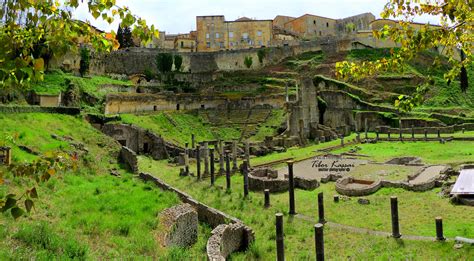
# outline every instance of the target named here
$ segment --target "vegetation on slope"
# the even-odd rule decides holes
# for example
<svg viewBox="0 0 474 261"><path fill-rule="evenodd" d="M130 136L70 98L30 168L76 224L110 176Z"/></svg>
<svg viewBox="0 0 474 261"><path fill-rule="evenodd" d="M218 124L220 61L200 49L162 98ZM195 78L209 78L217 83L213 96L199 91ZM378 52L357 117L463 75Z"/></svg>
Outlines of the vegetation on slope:
<svg viewBox="0 0 474 261"><path fill-rule="evenodd" d="M79 153L79 167L54 176L48 181L37 187L39 198L35 200L35 207L27 217L19 218L16 222L7 212L0 217L0 260L34 259L43 260L85 259L143 258L173 260L193 257L204 258L203 250L211 228L200 224L198 243L188 250L175 248L165 249L158 246L156 239L158 222L157 213L180 202L175 194L156 189L150 184L144 183L120 168L116 160L120 145L95 129L82 119L70 116L50 114L30 113L32 114L0 114L0 139L4 145L13 147L13 163L30 162L39 156L24 151L20 146L26 146L40 155L54 152ZM32 180L12 176L5 166L0 166L0 171L5 175L5 183L0 186L0 195L15 193L19 195L34 185ZM120 176L110 176L111 171Z"/></svg>

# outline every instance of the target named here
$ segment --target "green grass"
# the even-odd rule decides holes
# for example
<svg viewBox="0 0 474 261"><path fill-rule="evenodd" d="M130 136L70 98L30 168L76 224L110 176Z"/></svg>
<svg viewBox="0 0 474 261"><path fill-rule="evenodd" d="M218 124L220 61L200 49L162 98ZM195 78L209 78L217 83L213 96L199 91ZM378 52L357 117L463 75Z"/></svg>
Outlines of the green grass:
<svg viewBox="0 0 474 261"><path fill-rule="evenodd" d="M361 205L354 199L336 204L332 202L332 195L337 194L333 183L324 184L314 191L296 190L296 208L297 212L314 219L311 222L296 217L291 218L287 215L288 207L288 194L282 193L271 195L271 208L263 209L263 193L251 192L248 199L243 200L243 178L239 175L232 176L232 191L225 192L225 178L219 176L214 187L209 187L209 179L198 182L192 177L179 177L178 168L170 166L164 161L155 161L141 156L140 161L141 171L149 172L182 190L199 200L238 218L255 230L256 240L247 252L232 254L232 260L274 260L276 255L275 240L274 215L278 212L284 213L284 223L286 258L290 260L305 260L314 258L314 231L313 226L316 222L317 210L317 193L324 192L326 217L330 221L357 227L389 232L391 228L390 217L390 196L394 195L398 196L401 227L402 234L431 236L435 236L434 221L435 216L444 216L445 236L452 237L457 236L474 237L474 230L472 226L474 219L474 211L471 207L450 205L448 199L437 196L439 189L423 193L408 192L402 189L382 189L367 198L371 201L371 205ZM471 247L465 247L460 250L453 250L453 241L442 243L428 241L396 240L389 238L356 233L331 227L325 227L325 254L332 259L381 260L392 260L413 259L418 260L443 259L469 260L474 251Z"/></svg>
<svg viewBox="0 0 474 261"><path fill-rule="evenodd" d="M284 110L272 110L270 117L268 118L266 122L261 125L257 130L257 133L250 138L250 140L255 141L262 141L264 140L266 136L274 136L277 134L277 130L285 119L285 114Z"/></svg>
<svg viewBox="0 0 474 261"><path fill-rule="evenodd" d="M238 139L241 133L235 128L221 126L214 128L208 124L204 123L203 119L190 113L184 113L174 112L172 113L161 113L150 115L139 115L125 114L121 115L122 122L126 123L133 124L161 135L168 141L178 144L182 146L187 142L191 143L191 135L195 134L196 141L213 140L220 139L225 140Z"/></svg>
<svg viewBox="0 0 474 261"><path fill-rule="evenodd" d="M69 73L65 73L61 71L56 70L49 73L45 74L44 81L33 84L32 89L36 92L40 94L58 94L61 92L65 92L68 86L66 84L66 80L70 80L72 83L77 85L81 91L86 93L96 98L102 99L107 94L108 90L99 88L102 84L113 84L131 86L131 81L125 81L115 80L105 76L94 76L83 78L75 76Z"/></svg>
<svg viewBox="0 0 474 261"><path fill-rule="evenodd" d="M33 161L37 157L19 149L17 145L25 145L42 154L52 151L71 152L78 151L70 143L82 143L88 152L80 155L78 169L55 175L47 182L37 185L31 180L13 176L2 165L0 168L7 185L0 185L0 196L12 193L20 195L26 190L36 185L39 197L31 214L16 221L7 213L0 215L0 260L54 260L77 259L81 260L114 259L133 259L137 258L167 260L173 260L177 257L205 259L204 249L211 230L208 226L200 223L198 242L190 249L166 248L159 247L155 237L159 234L157 213L180 202L176 194L159 190L152 185L144 183L120 168L116 161L120 147L115 141L99 132L80 117L52 114L27 113L23 114L0 114L1 129L0 138L2 145L13 146L13 162ZM73 139L71 141L58 141L52 138L51 134ZM121 177L109 175L111 168L116 168Z"/></svg>

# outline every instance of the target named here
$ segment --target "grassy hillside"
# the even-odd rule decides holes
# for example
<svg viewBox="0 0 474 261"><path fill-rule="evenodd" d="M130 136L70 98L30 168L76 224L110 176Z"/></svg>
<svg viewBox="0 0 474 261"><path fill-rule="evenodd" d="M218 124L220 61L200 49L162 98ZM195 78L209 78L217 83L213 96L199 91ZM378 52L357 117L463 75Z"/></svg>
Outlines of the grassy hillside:
<svg viewBox="0 0 474 261"><path fill-rule="evenodd" d="M201 224L198 244L189 249L164 249L158 246L156 240L158 221L156 216L162 210L180 202L175 194L158 190L152 185L141 182L119 166L116 159L119 146L115 141L99 132L82 119L71 116L33 113L31 114L0 114L0 144L13 147L13 159L14 163L30 162L39 157L19 147L26 146L41 155L54 151L69 153L78 151L80 164L77 170L70 169L54 176L48 181L37 186L39 198L35 202L35 207L30 215L20 218L16 221L7 213L0 215L0 260L19 260L23 259L50 260L61 260L70 259L89 260L123 258L133 258L176 260L191 256L204 258L203 251L211 229ZM0 166L0 171L4 174L5 182L0 188L0 196L12 193L19 195L35 185L32 180L14 177L5 167ZM118 173L119 177L109 175L112 169Z"/></svg>

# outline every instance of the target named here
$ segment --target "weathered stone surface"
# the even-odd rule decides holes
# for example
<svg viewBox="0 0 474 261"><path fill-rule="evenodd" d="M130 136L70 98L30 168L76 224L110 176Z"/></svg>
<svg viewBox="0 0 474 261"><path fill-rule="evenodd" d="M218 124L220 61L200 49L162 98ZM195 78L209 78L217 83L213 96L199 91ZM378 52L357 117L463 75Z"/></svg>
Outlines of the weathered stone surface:
<svg viewBox="0 0 474 261"><path fill-rule="evenodd" d="M122 148L120 152L120 158L121 162L125 163L130 169L133 173L137 173L138 171L138 163L137 154L132 150L125 146L122 146Z"/></svg>
<svg viewBox="0 0 474 261"><path fill-rule="evenodd" d="M253 191L263 191L264 189L268 189L272 192L280 192L288 190L288 179L278 179L278 172L272 169L266 168L258 168L253 170L248 174L249 184L249 189Z"/></svg>
<svg viewBox="0 0 474 261"><path fill-rule="evenodd" d="M197 241L198 233L198 214L190 204L182 204L166 209L159 214L160 230L158 233L159 237L158 240L162 246L167 247L175 246L180 247L185 247L192 246Z"/></svg>
<svg viewBox="0 0 474 261"><path fill-rule="evenodd" d="M244 225L240 223L228 224L230 225L223 224L216 227L211 233L212 234L207 243L207 247L206 247L208 259L212 261L217 261L226 260L227 256L233 252L238 251L245 250L254 239L254 233L248 233L249 229Z"/></svg>

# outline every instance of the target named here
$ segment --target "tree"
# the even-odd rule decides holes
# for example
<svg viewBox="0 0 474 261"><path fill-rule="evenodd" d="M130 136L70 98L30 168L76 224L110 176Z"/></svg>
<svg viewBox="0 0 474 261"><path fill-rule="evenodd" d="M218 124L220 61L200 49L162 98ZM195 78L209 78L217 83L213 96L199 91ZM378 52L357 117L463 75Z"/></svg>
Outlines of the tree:
<svg viewBox="0 0 474 261"><path fill-rule="evenodd" d="M357 79L374 75L379 72L394 69L401 69L403 65L415 57L418 53L429 50L441 48L450 63L450 69L444 76L445 80L449 83L461 74L461 84L466 87L467 77L461 72L473 66L474 18L474 7L471 1L446 0L410 1L398 0L391 0L385 5L381 18L402 18L395 27L386 26L378 31L373 31L374 37L384 40L390 39L399 44L400 48L391 50L391 57L377 60L373 62L366 62L356 63L345 61L336 64L336 71L338 76L345 79L352 78ZM419 94L425 93L428 86L421 86L414 95L401 95L394 105L401 106L409 110L420 103ZM440 26L423 25L420 29L415 29L410 22L415 18L424 15L440 17ZM438 66L439 60L435 59L432 65L434 67ZM464 59L458 59L459 52L464 53Z"/></svg>
<svg viewBox="0 0 474 261"><path fill-rule="evenodd" d="M175 55L174 56L174 61L175 69L176 71L180 71L182 64L183 59L181 55L177 54Z"/></svg>
<svg viewBox="0 0 474 261"><path fill-rule="evenodd" d="M169 53L161 53L157 55L156 60L157 67L158 71L164 74L171 71L173 64L173 55Z"/></svg>
<svg viewBox="0 0 474 261"><path fill-rule="evenodd" d="M80 51L80 58L81 56L80 64L80 68L79 70L81 77L84 77L87 72L89 71L90 61L90 50L86 47L82 47Z"/></svg>
<svg viewBox="0 0 474 261"><path fill-rule="evenodd" d="M119 25L117 32L116 39L118 42L120 46L119 47L119 48L123 48L124 46L124 37L123 30L120 24Z"/></svg>
<svg viewBox="0 0 474 261"><path fill-rule="evenodd" d="M266 56L267 52L265 48L260 48L262 49L259 49L257 53L258 59L261 65L262 63L263 65L263 61Z"/></svg>
<svg viewBox="0 0 474 261"><path fill-rule="evenodd" d="M253 62L253 58L250 56L246 56L244 59L244 63L247 68L250 68L252 66Z"/></svg>
<svg viewBox="0 0 474 261"><path fill-rule="evenodd" d="M26 87L32 81L42 81L45 67L45 58L57 57L69 51L77 53L80 40L84 44L89 45L96 52L108 52L114 48L113 42L107 39L105 34L98 31L88 24L72 18L73 12L79 7L80 1L76 0L64 1L46 0L42 1L20 0L0 0L0 47L0 89L14 89ZM144 41L150 41L153 35L159 37L158 31L152 26L148 28L146 21L133 15L128 8L115 5L116 0L90 0L85 2L93 17L111 23L116 19L120 19L122 26L133 26L132 34ZM49 57L43 55L45 49Z"/></svg>
<svg viewBox="0 0 474 261"><path fill-rule="evenodd" d="M131 30L129 26L125 26L123 29L123 48L134 47L135 44L134 43L132 34Z"/></svg>

